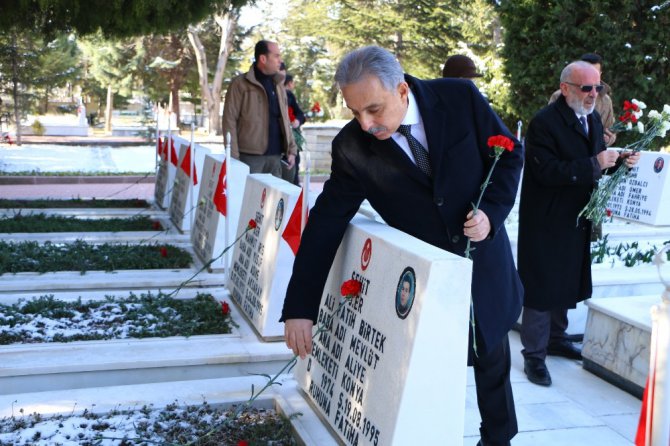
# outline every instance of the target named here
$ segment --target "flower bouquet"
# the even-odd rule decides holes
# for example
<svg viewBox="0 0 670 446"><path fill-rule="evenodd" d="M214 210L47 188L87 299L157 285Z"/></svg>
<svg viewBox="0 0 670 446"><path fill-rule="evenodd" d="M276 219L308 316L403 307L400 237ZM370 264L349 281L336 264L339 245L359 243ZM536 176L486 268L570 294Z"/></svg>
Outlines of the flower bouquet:
<svg viewBox="0 0 670 446"><path fill-rule="evenodd" d="M615 132L637 130L641 135L639 139L621 149L621 153L635 153L646 149L656 137L664 138L670 127L670 105L665 104L661 112L652 109L647 115L647 122L646 126L640 119L646 106L643 102L634 99L630 101L624 101L624 113L619 117L619 121L610 129ZM583 216L589 220L595 225L599 225L607 215L607 204L614 192L622 182L626 180L630 172L630 168L622 166L611 175L601 178L598 187L592 192L589 202L578 214L578 218Z"/></svg>

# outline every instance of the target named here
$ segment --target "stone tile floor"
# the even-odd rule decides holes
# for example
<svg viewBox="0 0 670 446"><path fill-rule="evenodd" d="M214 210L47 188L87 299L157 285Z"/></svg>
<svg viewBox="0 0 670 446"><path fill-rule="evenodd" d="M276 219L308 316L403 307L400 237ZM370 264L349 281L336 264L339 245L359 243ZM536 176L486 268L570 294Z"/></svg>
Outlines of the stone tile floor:
<svg viewBox="0 0 670 446"><path fill-rule="evenodd" d="M530 383L524 374L520 340L517 332L510 332L510 342L512 361L511 377L520 432L512 441L513 446L576 446L580 445L599 446L633 446L642 401L582 369L580 361L557 357L548 357L547 364L554 383L549 387L543 387ZM464 446L475 446L479 438L478 428L480 420L477 408L473 373L469 368L468 377Z"/></svg>

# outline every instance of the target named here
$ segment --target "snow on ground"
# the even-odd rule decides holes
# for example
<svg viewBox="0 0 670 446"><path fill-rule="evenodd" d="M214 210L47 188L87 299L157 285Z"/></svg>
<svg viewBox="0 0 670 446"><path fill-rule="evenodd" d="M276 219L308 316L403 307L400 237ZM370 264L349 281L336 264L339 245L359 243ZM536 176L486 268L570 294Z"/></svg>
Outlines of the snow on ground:
<svg viewBox="0 0 670 446"><path fill-rule="evenodd" d="M123 146L119 147L103 146L84 146L66 145L37 144L33 145L13 146L3 146L0 152L0 171L12 172L33 171L64 172L68 171L95 172L153 172L155 168L155 149L154 145L140 146Z"/></svg>

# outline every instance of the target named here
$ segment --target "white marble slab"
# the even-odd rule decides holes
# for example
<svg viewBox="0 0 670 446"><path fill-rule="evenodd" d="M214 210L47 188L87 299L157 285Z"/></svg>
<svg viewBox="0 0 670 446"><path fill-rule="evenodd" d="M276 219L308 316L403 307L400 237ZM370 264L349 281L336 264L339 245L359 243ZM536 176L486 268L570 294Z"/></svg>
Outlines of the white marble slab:
<svg viewBox="0 0 670 446"><path fill-rule="evenodd" d="M231 305L231 317L237 324L229 335L210 335L185 337L152 338L60 343L16 344L0 346L0 355L4 359L0 364L0 394L107 386L114 385L234 376L243 376L255 373L275 374L293 355L283 344L259 342L255 333L236 308ZM57 300L76 301L81 295L86 300L105 299L105 296L128 296L129 290L107 290L88 292L51 292ZM202 289L184 289L177 297L183 299L193 298L198 292L209 292L219 300L231 302L229 294L223 287ZM29 299L35 293L15 293L3 296L2 303L12 304L21 299ZM155 294L158 290L149 290Z"/></svg>
<svg viewBox="0 0 670 446"><path fill-rule="evenodd" d="M660 303L660 294L658 295L623 297L602 299L592 299L586 303L589 309L582 352L584 359L593 363L626 382L632 383L640 388L644 387L649 371L649 350L651 334L651 318L650 313L652 306ZM587 369L591 366L586 364Z"/></svg>
<svg viewBox="0 0 670 446"><path fill-rule="evenodd" d="M211 262L210 267L213 270L223 271L230 263L232 249L226 255L222 255L223 251L236 240L246 183L246 178L249 174L249 168L247 164L233 158L227 159L225 175L221 176L221 170L223 166L223 155L206 155L204 162L202 184L200 190L193 228L191 232L191 241L195 252L203 263ZM220 181L224 181L228 215L224 216L217 208L213 200Z"/></svg>
<svg viewBox="0 0 670 446"><path fill-rule="evenodd" d="M265 385L266 379L260 376L241 377L198 380L91 388L69 390L0 395L0 417L8 417L17 414L11 412L21 410L25 413L37 412L46 415L73 413L73 407L79 412L86 409L95 413L103 413L113 410L132 410L152 403L156 409L177 402L182 405L198 405L205 401L214 406L227 407L248 401L251 387L258 389ZM291 424L300 444L307 446L337 446L337 442L320 421L315 413L301 396L294 380L288 376L282 376L279 381L280 385L271 387L255 402L254 407L273 408L291 418Z"/></svg>
<svg viewBox="0 0 670 446"><path fill-rule="evenodd" d="M248 176L236 234L244 234L250 220L254 220L257 226L254 230L247 232L234 248L228 283L234 302L239 306L264 340L283 340L284 324L279 322L286 289L295 256L287 242L282 236L287 226L300 194L300 188L283 180L268 174L253 174Z"/></svg>
<svg viewBox="0 0 670 446"><path fill-rule="evenodd" d="M296 366L296 377L301 387L345 445L462 444L463 436L471 267L470 261L441 250L394 229L363 217L356 217L349 226L330 272L319 310L319 321L329 328L317 336L312 355ZM349 279L360 280L363 285L361 297L338 310L341 283ZM407 283L407 299L402 291Z"/></svg>
<svg viewBox="0 0 670 446"><path fill-rule="evenodd" d="M197 206L201 181L198 180L198 176L202 176L204 162L205 158L210 152L207 148L198 144L191 144L189 141L179 137L172 137L178 147L178 166L170 200L169 213L171 220L180 231L190 231L194 219ZM190 162L190 166L184 164Z"/></svg>

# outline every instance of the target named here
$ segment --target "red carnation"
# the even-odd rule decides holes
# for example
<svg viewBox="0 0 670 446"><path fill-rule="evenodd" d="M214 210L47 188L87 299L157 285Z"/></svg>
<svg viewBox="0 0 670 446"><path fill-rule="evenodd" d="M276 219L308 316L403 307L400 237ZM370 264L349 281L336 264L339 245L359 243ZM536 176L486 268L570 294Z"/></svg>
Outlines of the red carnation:
<svg viewBox="0 0 670 446"><path fill-rule="evenodd" d="M248 223L247 229L255 229L257 226L257 224L255 220L254 219L250 219Z"/></svg>
<svg viewBox="0 0 670 446"><path fill-rule="evenodd" d="M513 151L514 147L514 142L509 138L503 135L497 135L489 138L487 143L490 148L494 148L498 147L508 151Z"/></svg>
<svg viewBox="0 0 670 446"><path fill-rule="evenodd" d="M607 217L611 217L613 214L612 210L608 208L606 210L606 215Z"/></svg>
<svg viewBox="0 0 670 446"><path fill-rule="evenodd" d="M168 252L166 247L162 246L161 248L160 246L160 253L161 257L166 257L168 256Z"/></svg>
<svg viewBox="0 0 670 446"><path fill-rule="evenodd" d="M245 440L240 440L237 444L237 446L249 446L249 443Z"/></svg>
<svg viewBox="0 0 670 446"><path fill-rule="evenodd" d="M344 282L341 286L341 292L342 296L347 297L358 297L361 291L362 285L360 281L351 279Z"/></svg>
<svg viewBox="0 0 670 446"><path fill-rule="evenodd" d="M296 120L296 117L294 112L293 107L289 106L288 108L288 112L289 122L292 122Z"/></svg>
<svg viewBox="0 0 670 446"><path fill-rule="evenodd" d="M230 312L230 307L228 303L224 301L221 301L221 304L223 316L227 316Z"/></svg>

